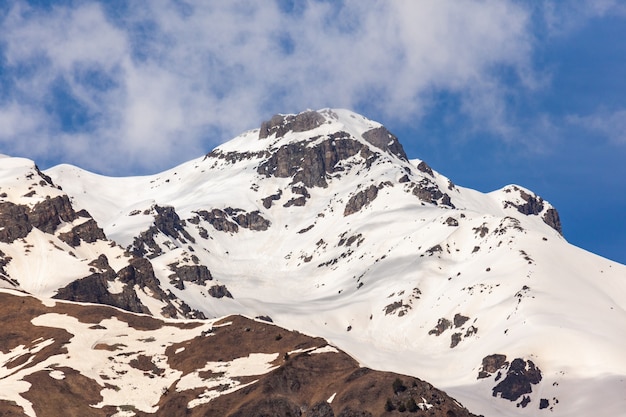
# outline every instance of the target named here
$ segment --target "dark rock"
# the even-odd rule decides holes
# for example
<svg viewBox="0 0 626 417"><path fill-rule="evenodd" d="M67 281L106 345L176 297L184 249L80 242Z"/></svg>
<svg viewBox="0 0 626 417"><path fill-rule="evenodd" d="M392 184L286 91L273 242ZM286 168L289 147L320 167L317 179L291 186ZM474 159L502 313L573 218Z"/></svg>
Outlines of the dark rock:
<svg viewBox="0 0 626 417"><path fill-rule="evenodd" d="M455 328L458 328L462 326L469 320L469 317L464 316L458 313L454 316L453 320Z"/></svg>
<svg viewBox="0 0 626 417"><path fill-rule="evenodd" d="M191 242L195 242L194 238L189 235L185 228L185 223L177 214L173 207L169 206L162 207L155 204L154 208L157 214L155 216L154 224L157 229L169 237L181 240L181 241L185 239Z"/></svg>
<svg viewBox="0 0 626 417"><path fill-rule="evenodd" d="M462 338L462 334L460 333L455 333L451 335L451 341L450 348L454 348L455 347L461 342Z"/></svg>
<svg viewBox="0 0 626 417"><path fill-rule="evenodd" d="M414 186L411 192L422 201L434 204L440 204L445 205L451 208L455 208L454 204L452 204L451 200L448 194L441 191L438 186L426 178L423 178L422 181Z"/></svg>
<svg viewBox="0 0 626 417"><path fill-rule="evenodd" d="M215 159L220 160L224 160L229 163L232 164L239 162L239 161L256 159L268 157L269 153L266 149L258 152L238 152L234 151L230 152L223 152L218 149L214 149L209 153L205 155L204 160Z"/></svg>
<svg viewBox="0 0 626 417"><path fill-rule="evenodd" d="M322 401L314 405L307 414L307 417L335 417L335 415L330 404L326 401Z"/></svg>
<svg viewBox="0 0 626 417"><path fill-rule="evenodd" d="M187 265L179 266L175 264L169 267L175 272L167 278L179 289L184 289L184 285L183 282L191 282L203 286L207 283L205 282L214 279L207 267L203 265Z"/></svg>
<svg viewBox="0 0 626 417"><path fill-rule="evenodd" d="M447 224L449 226L455 227L459 225L459 224L458 220L453 218L454 217L448 217L445 222L445 224Z"/></svg>
<svg viewBox="0 0 626 417"><path fill-rule="evenodd" d="M438 244L434 246L425 251L431 256L436 252L440 252L439 253L443 252L443 247L442 249L441 245Z"/></svg>
<svg viewBox="0 0 626 417"><path fill-rule="evenodd" d="M2 202L0 205L0 223L2 227L0 230L0 242L11 243L17 239L26 237L32 229L32 225L29 221L28 215L29 211L28 207L23 205L19 205L9 202Z"/></svg>
<svg viewBox="0 0 626 417"><path fill-rule="evenodd" d="M506 359L506 355L500 354L493 354L487 356L483 358L482 363L482 367L479 373L478 379L485 378L489 376L499 370L509 365Z"/></svg>
<svg viewBox="0 0 626 417"><path fill-rule="evenodd" d="M156 205L152 207L156 212L153 224L149 229L143 232L135 238L129 250L137 257L147 256L151 258L158 256L162 253L162 249L156 242L154 238L159 232L182 243L191 242L195 242L195 239L186 231L185 227L186 223L179 217L173 207L164 207Z"/></svg>
<svg viewBox="0 0 626 417"><path fill-rule="evenodd" d="M525 361L520 358L516 358L511 363L506 375L505 379L498 383L493 389L493 396L500 394L502 398L512 401L519 399L522 395L531 393L532 389L531 385L538 384L542 378L541 371L536 367L532 361Z"/></svg>
<svg viewBox="0 0 626 417"><path fill-rule="evenodd" d="M360 191L352 196L348 201L344 210L344 217L355 213L359 211L364 207L370 204L378 195L378 186L372 185L365 190Z"/></svg>
<svg viewBox="0 0 626 417"><path fill-rule="evenodd" d="M116 274L109 265L104 254L91 264L97 265L103 272L95 273L87 277L77 280L58 290L53 298L70 301L95 303L108 305L120 308L129 311L139 313L150 314L149 309L143 305L134 290L132 285L126 285L121 293L111 294L108 289L108 282L116 280Z"/></svg>
<svg viewBox="0 0 626 417"><path fill-rule="evenodd" d="M219 209L214 209L210 211L202 210L196 213L204 220L210 223L217 231L221 231L231 233L237 233L239 229L238 224L230 219L230 216L226 212Z"/></svg>
<svg viewBox="0 0 626 417"><path fill-rule="evenodd" d="M438 321L437 325L431 330L430 330L428 334L431 335L439 336L440 335L445 331L452 328L452 322L445 318L440 318Z"/></svg>
<svg viewBox="0 0 626 417"><path fill-rule="evenodd" d="M540 400L539 409L544 409L549 407L549 400L544 398L543 398L541 399Z"/></svg>
<svg viewBox="0 0 626 417"><path fill-rule="evenodd" d="M525 191L515 186L512 186L512 190L517 191L522 199L526 202L523 204L516 204L510 201L504 201L504 207L514 207L521 213L527 215L539 215L544 209L544 200L540 197L526 193ZM562 234L562 228L559 215L556 209L550 207L544 214L542 218L545 223L561 234ZM511 192L511 189L507 189L506 192Z"/></svg>
<svg viewBox="0 0 626 417"><path fill-rule="evenodd" d="M67 195L63 195L52 198L47 198L34 206L28 215L29 222L36 228L44 232L53 234L60 222L72 222L78 217L76 213L73 209L69 199Z"/></svg>
<svg viewBox="0 0 626 417"><path fill-rule="evenodd" d="M302 196L300 197L291 199L284 204L283 207L287 208L293 206L297 206L302 207L300 206L305 206L306 202L306 197Z"/></svg>
<svg viewBox="0 0 626 417"><path fill-rule="evenodd" d="M559 214L555 208L551 208L545 211L543 216L543 220L546 224L550 226L562 235L562 227Z"/></svg>
<svg viewBox="0 0 626 417"><path fill-rule="evenodd" d="M19 205L9 202L4 202L0 203L0 223L4 227L0 232L0 242L10 243L17 239L25 237L29 234L33 227L38 229L46 233L53 234L62 222L73 222L78 216L71 204L69 198L65 195L52 198L48 198L36 204L31 208L24 205Z"/></svg>
<svg viewBox="0 0 626 417"><path fill-rule="evenodd" d="M37 174L43 179L44 183L46 183L51 186L54 186L54 184L51 178L42 172L36 164L34 167ZM39 183L41 184L39 185L45 185L43 184Z"/></svg>
<svg viewBox="0 0 626 417"><path fill-rule="evenodd" d="M229 292L225 285L215 285L208 289L209 294L213 297L218 299L226 297L227 298L233 298L232 294Z"/></svg>
<svg viewBox="0 0 626 417"><path fill-rule="evenodd" d="M523 396L522 399L522 401L516 405L519 407L525 408L531 401L530 397L528 396Z"/></svg>
<svg viewBox="0 0 626 417"><path fill-rule="evenodd" d="M419 163L417 167L418 170L427 174L434 178L434 174L432 170L428 164L425 164L427 163L423 161Z"/></svg>
<svg viewBox="0 0 626 417"><path fill-rule="evenodd" d="M367 160L373 156L373 152L365 145L351 138L347 132L338 132L328 136L329 138L313 146L308 146L308 142L291 143L282 146L258 166L257 172L268 177L293 178L291 185L302 183L305 187L327 187L327 175L344 170L336 165L339 162L360 153L363 158ZM319 139L319 137L313 137L311 141Z"/></svg>
<svg viewBox="0 0 626 417"><path fill-rule="evenodd" d="M362 134L363 139L380 149L395 155L404 161L408 161L407 156L402 146L396 137L392 134L383 126L369 130Z"/></svg>
<svg viewBox="0 0 626 417"><path fill-rule="evenodd" d="M201 210L197 212L200 217L211 224L216 230L231 233L237 233L239 230L239 226L255 231L266 231L271 225L270 221L261 216L260 211L255 211L248 213L240 209L234 209L229 207L223 210L217 209L212 209L211 211Z"/></svg>
<svg viewBox="0 0 626 417"><path fill-rule="evenodd" d="M276 201L280 199L282 195L282 190L278 190L278 193L269 196L264 198L261 200L264 207L267 209L271 208L273 201Z"/></svg>
<svg viewBox="0 0 626 417"><path fill-rule="evenodd" d="M92 243L98 240L107 240L103 230L99 227L94 219L90 219L85 222L76 226L69 232L59 234L59 239L71 246L76 247L80 245L82 241L88 243Z"/></svg>
<svg viewBox="0 0 626 417"><path fill-rule="evenodd" d="M296 115L275 115L268 121L264 121L261 125L259 133L259 139L263 139L275 134L276 138L283 137L288 131L301 132L311 130L321 125L325 120L324 116L317 112L313 111L306 111Z"/></svg>
<svg viewBox="0 0 626 417"><path fill-rule="evenodd" d="M240 226L254 231L265 231L270 227L271 223L270 221L261 216L259 210L247 213L241 213L234 217L235 222Z"/></svg>

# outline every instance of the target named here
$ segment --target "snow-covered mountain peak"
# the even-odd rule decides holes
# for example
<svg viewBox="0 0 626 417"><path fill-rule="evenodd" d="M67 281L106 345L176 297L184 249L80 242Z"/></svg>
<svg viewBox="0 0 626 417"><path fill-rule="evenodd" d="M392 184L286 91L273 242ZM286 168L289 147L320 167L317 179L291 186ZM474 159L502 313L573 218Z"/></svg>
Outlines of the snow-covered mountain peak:
<svg viewBox="0 0 626 417"><path fill-rule="evenodd" d="M44 185L59 196L46 206L13 208L24 193L8 191L0 215L9 227L0 225L0 277L2 286L20 289L39 296L105 304L160 317L212 318L230 314L271 317L277 324L327 338L371 368L406 372L430 379L486 415L569 415L594 411L594 398L579 401L580 387L600 375L619 375L599 381L593 393L606 397L607 415L622 408L626 363L620 349L624 341L626 268L572 246L561 237L557 211L547 201L521 186L509 185L488 194L458 186L420 159L408 160L398 140L381 125L346 110L327 109L291 115L279 115L194 160L155 175L121 178L104 177L66 165L45 171L63 190ZM0 189L32 186L27 174L35 165L14 170L3 159ZM604 362L584 352L588 350L600 352Z"/></svg>

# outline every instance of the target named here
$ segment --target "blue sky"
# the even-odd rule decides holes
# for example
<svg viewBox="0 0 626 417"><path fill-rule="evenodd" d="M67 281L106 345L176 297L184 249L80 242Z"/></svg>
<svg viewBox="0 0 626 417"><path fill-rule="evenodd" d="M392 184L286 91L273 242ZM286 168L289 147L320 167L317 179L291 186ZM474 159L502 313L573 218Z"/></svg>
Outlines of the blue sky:
<svg viewBox="0 0 626 417"><path fill-rule="evenodd" d="M0 153L34 159L43 168L65 162L108 175L131 175L157 172L198 156L277 113L294 113L310 108L345 107L384 124L399 137L410 157L423 159L455 183L487 192L514 183L527 187L555 205L561 214L565 237L575 245L626 264L626 23L626 1L524 1L500 0L466 1L425 0L267 1L201 1L167 0L140 1L6 0L0 6Z"/></svg>

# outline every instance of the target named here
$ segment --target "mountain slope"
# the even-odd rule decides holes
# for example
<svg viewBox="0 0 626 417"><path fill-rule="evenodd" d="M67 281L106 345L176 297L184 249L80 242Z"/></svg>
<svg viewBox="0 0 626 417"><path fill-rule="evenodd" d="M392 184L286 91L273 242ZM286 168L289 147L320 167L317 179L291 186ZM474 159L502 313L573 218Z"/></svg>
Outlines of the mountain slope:
<svg viewBox="0 0 626 417"><path fill-rule="evenodd" d="M43 303L32 297L2 289L0 295L5 319L0 326L1 374L0 415L56 416L60 415L91 416L166 416L179 415L202 416L227 416L260 415L264 412L310 416L347 416L352 411L372 416L385 413L387 399L394 408L407 404L436 416L472 416L454 400L421 380L360 368L354 360L319 338L313 338L266 323L236 316L206 321L166 321L119 311L109 307L65 303ZM403 381L399 389L396 380Z"/></svg>
<svg viewBox="0 0 626 417"><path fill-rule="evenodd" d="M129 178L106 178L66 165L45 171L56 195L67 195L76 212L86 211L106 235L104 248L79 256L83 265L69 259L60 275L57 268L25 278L18 266L26 244L50 252L55 245L69 251L48 235L60 236L61 230L51 230L34 242L37 227L17 247L14 241L3 246L5 275L31 294L102 303L162 317L219 317L231 314L271 317L277 324L325 337L369 367L415 375L445 389L471 409L486 415L566 415L597 412L600 397L603 412L618 412L626 403L623 397L626 363L620 349L626 339L626 268L569 245L562 237L558 213L549 203L523 187L511 185L487 194L457 186L419 160L409 160L397 139L381 125L348 111L329 109L295 115L280 115L197 159L157 175ZM96 261L91 279L84 270L68 273ZM79 239L81 251L91 245ZM96 287L99 298L90 300Z"/></svg>

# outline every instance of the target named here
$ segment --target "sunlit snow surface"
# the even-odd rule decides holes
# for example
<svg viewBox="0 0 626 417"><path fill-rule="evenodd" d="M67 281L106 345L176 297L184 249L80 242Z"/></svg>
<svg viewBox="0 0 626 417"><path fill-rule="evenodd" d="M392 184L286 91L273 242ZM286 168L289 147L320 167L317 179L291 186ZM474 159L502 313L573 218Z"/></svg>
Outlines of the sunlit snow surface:
<svg viewBox="0 0 626 417"><path fill-rule="evenodd" d="M310 187L305 207L283 206L294 195L290 178L266 177L256 172L267 150L345 130L363 144L362 133L381 125L344 110L326 111L326 122L313 130L258 140L258 130L250 131L217 148L218 152L245 154L249 157L235 161L205 156L156 175L125 178L102 177L65 164L45 171L71 198L76 209L87 209L110 238L125 248L155 220L149 209L155 204L174 207L195 242L170 241L170 249L151 260L162 286L211 318L233 313L270 316L277 324L327 338L369 367L418 376L445 390L475 413L487 415L619 415L626 407L626 354L626 267L571 246L538 215L524 215L504 201L521 204L519 187L508 187L486 194L457 186L438 173L431 175L416 168L421 161L403 161L385 152L369 169L358 168L359 155L345 162L346 169L328 180L328 188ZM23 256L18 248L0 247L13 258L11 277L22 271L21 287L35 294L50 297L54 289L86 274L86 263L47 254L53 247L37 240L47 239L34 231L24 241L40 249ZM531 401L526 408L492 395L495 378L477 379L483 357L497 353L533 361L542 372L543 380L532 388ZM217 280L225 284L235 299L213 299L200 285L188 284L183 291L169 284L170 265L192 252ZM202 219L197 226L189 222L201 210L230 208L256 211L272 223L266 232L240 228L238 233L219 232ZM451 197L454 209L421 201L399 180L408 170L416 180L426 178ZM355 214L343 216L349 197L371 185L379 185L378 197ZM28 164L22 159L2 159L3 185ZM457 314L469 318L461 327L444 330L438 337L430 332L442 318L452 321ZM74 253L77 259L94 259L95 249L83 244ZM261 201L279 190L284 194L267 210ZM116 270L126 263L120 250L108 259ZM7 193L13 196L28 193L17 180ZM452 334L462 332L461 340L451 349ZM550 407L539 411L539 399L548 399ZM40 272L41 268L63 271L54 276ZM106 394L114 399L128 390ZM152 410L150 394L143 409ZM209 238L201 237L201 227L208 231ZM156 393L163 387L141 388ZM169 239L161 236L163 248ZM156 304L150 311L161 311Z"/></svg>

